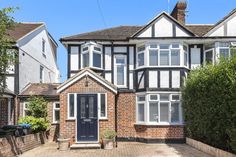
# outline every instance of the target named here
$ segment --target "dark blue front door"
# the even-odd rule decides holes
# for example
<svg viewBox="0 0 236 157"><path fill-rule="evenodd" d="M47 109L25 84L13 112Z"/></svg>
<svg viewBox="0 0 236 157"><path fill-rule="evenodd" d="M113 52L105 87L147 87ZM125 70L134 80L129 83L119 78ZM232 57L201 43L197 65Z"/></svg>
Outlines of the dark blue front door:
<svg viewBox="0 0 236 157"><path fill-rule="evenodd" d="M84 95L82 94L78 94L77 97L77 140L78 142L89 141L97 141L98 139L98 127L97 100L97 95L95 94L88 94Z"/></svg>

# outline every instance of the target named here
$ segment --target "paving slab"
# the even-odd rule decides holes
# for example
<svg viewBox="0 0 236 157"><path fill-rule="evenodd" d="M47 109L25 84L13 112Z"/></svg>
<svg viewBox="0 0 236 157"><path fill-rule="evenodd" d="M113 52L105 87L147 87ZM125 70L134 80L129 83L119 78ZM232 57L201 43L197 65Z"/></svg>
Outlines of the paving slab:
<svg viewBox="0 0 236 157"><path fill-rule="evenodd" d="M213 157L200 151L192 147L185 144L149 144L134 142L118 142L118 147L111 150L97 149L76 149L65 151L60 151L57 149L58 147L57 143L48 143L44 145L37 148L31 150L19 156L20 157Z"/></svg>

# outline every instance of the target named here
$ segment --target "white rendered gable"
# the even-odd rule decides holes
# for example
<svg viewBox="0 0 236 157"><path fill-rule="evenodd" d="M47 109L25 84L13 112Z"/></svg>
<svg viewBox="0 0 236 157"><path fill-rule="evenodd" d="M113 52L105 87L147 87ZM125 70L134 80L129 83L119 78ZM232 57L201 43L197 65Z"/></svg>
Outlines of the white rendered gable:
<svg viewBox="0 0 236 157"><path fill-rule="evenodd" d="M236 36L236 12L222 22L220 23L207 33L205 36Z"/></svg>
<svg viewBox="0 0 236 157"><path fill-rule="evenodd" d="M145 29L138 33L137 37L186 37L190 36L188 32L180 26L176 20L171 17L170 17L164 13L163 13L153 21L149 23Z"/></svg>

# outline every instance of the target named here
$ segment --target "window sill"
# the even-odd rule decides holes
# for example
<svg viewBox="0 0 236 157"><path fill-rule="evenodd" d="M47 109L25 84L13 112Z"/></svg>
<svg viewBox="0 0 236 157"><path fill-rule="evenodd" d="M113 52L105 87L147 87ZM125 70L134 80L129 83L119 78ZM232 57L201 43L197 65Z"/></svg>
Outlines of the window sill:
<svg viewBox="0 0 236 157"><path fill-rule="evenodd" d="M108 118L99 118L99 121L108 121Z"/></svg>
<svg viewBox="0 0 236 157"><path fill-rule="evenodd" d="M168 124L156 123L158 124L150 123L136 123L133 125L139 126L137 125L143 126L141 125L146 126L184 126L184 124L182 123L176 123Z"/></svg>
<svg viewBox="0 0 236 157"><path fill-rule="evenodd" d="M71 119L73 118L69 119L66 119L66 121L75 121L77 119L75 118Z"/></svg>
<svg viewBox="0 0 236 157"><path fill-rule="evenodd" d="M59 122L53 122L52 125L59 125L61 123Z"/></svg>

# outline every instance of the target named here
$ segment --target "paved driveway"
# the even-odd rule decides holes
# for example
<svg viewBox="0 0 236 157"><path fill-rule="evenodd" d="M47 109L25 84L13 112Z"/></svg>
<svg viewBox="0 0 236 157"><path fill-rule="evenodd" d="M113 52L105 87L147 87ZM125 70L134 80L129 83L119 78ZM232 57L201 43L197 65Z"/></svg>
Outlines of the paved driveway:
<svg viewBox="0 0 236 157"><path fill-rule="evenodd" d="M24 153L23 155L20 155L20 157L211 157L211 156L197 150L185 144L148 144L132 142L126 143L128 142L120 142L122 143L118 143L118 148L112 149L114 150L92 149L83 149L77 150L61 151L57 150L57 144L55 143L48 143L42 146L29 151Z"/></svg>

